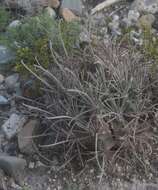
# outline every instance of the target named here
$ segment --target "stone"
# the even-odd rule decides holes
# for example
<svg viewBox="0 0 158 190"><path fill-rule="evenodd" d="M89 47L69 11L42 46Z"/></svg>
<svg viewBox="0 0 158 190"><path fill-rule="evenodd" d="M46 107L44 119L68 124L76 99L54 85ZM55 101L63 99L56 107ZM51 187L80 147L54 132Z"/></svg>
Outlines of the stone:
<svg viewBox="0 0 158 190"><path fill-rule="evenodd" d="M62 7L67 8L71 10L74 10L75 12L79 12L81 15L82 11L83 5L81 0L66 0L62 1Z"/></svg>
<svg viewBox="0 0 158 190"><path fill-rule="evenodd" d="M112 23L111 21L108 25L110 29L113 36L116 36L121 35L120 25L119 16L118 15L114 15L113 18Z"/></svg>
<svg viewBox="0 0 158 190"><path fill-rule="evenodd" d="M21 86L20 82L19 82L15 84L15 88L13 89L14 91L17 96L21 96L22 94Z"/></svg>
<svg viewBox="0 0 158 190"><path fill-rule="evenodd" d="M146 14L148 15L144 15L139 18L138 22L138 26L141 26L139 27L144 26L148 28L151 28L154 22L155 22L155 18L153 14Z"/></svg>
<svg viewBox="0 0 158 190"><path fill-rule="evenodd" d="M125 17L123 20L123 21L127 27L132 26L134 26L137 22L140 16L140 13L136 10L129 10L127 18Z"/></svg>
<svg viewBox="0 0 158 190"><path fill-rule="evenodd" d="M131 30L130 33L130 37L131 41L132 41L136 44L140 46L142 46L143 42L142 38L141 37L141 33L142 35L141 30L137 32L135 30Z"/></svg>
<svg viewBox="0 0 158 190"><path fill-rule="evenodd" d="M5 79L5 84L7 88L7 89L14 90L17 86L17 85L19 78L19 74L15 73L16 74L13 74L9 76Z"/></svg>
<svg viewBox="0 0 158 190"><path fill-rule="evenodd" d="M22 190L22 187L16 184L14 180L12 179L10 179L10 187L15 190Z"/></svg>
<svg viewBox="0 0 158 190"><path fill-rule="evenodd" d="M1 169L0 170L0 189L2 190L6 190L7 188L5 177L4 171Z"/></svg>
<svg viewBox="0 0 158 190"><path fill-rule="evenodd" d="M48 0L4 0L4 1L3 5L4 4L10 8L13 9L17 9L17 7L18 7L26 11L27 14L31 14L35 13L40 10L44 7L47 7L48 5Z"/></svg>
<svg viewBox="0 0 158 190"><path fill-rule="evenodd" d="M56 13L51 7L47 7L46 9L45 7L45 11L51 18L55 18L56 17Z"/></svg>
<svg viewBox="0 0 158 190"><path fill-rule="evenodd" d="M36 164L36 168L42 167L46 167L45 166L41 161L37 161Z"/></svg>
<svg viewBox="0 0 158 190"><path fill-rule="evenodd" d="M0 74L0 83L1 85L4 81L4 76Z"/></svg>
<svg viewBox="0 0 158 190"><path fill-rule="evenodd" d="M0 106L3 105L8 105L9 104L9 100L3 96L1 94L0 96Z"/></svg>
<svg viewBox="0 0 158 190"><path fill-rule="evenodd" d="M35 167L35 163L34 162L30 162L28 168L30 169L34 169Z"/></svg>
<svg viewBox="0 0 158 190"><path fill-rule="evenodd" d="M158 0L136 0L132 3L131 8L131 9L135 9L136 10L143 13L143 12L155 14L157 11L158 13Z"/></svg>
<svg viewBox="0 0 158 190"><path fill-rule="evenodd" d="M19 20L16 20L12 21L9 25L10 28L15 28L19 26L20 24L21 26L21 21Z"/></svg>
<svg viewBox="0 0 158 190"><path fill-rule="evenodd" d="M18 136L18 145L21 153L30 154L34 153L35 151L33 147L33 138L32 140L33 133L35 129L39 122L36 120L30 120L29 122L25 124L23 128L19 131Z"/></svg>
<svg viewBox="0 0 158 190"><path fill-rule="evenodd" d="M9 50L6 46L0 45L0 68L1 66L2 65L8 63L14 60L15 56L13 52Z"/></svg>
<svg viewBox="0 0 158 190"><path fill-rule="evenodd" d="M48 6L53 8L56 9L60 6L60 1L58 0L48 0Z"/></svg>
<svg viewBox="0 0 158 190"><path fill-rule="evenodd" d="M12 141L7 141L5 137L4 140L2 142L2 148L3 152L4 152L9 155L12 156L18 155L17 154L17 149L18 151L17 143L13 142L14 141L10 142Z"/></svg>
<svg viewBox="0 0 158 190"><path fill-rule="evenodd" d="M63 18L66 22L70 22L79 20L79 16L78 18L72 11L67 8L61 8L60 13Z"/></svg>
<svg viewBox="0 0 158 190"><path fill-rule="evenodd" d="M12 113L10 117L2 126L2 130L4 133L7 139L9 140L14 137L17 133L22 128L25 123L27 119L25 116L14 113L13 114Z"/></svg>
<svg viewBox="0 0 158 190"><path fill-rule="evenodd" d="M86 29L82 29L84 30L80 33L79 39L81 44L84 43L88 44L91 43L91 39L90 34Z"/></svg>
<svg viewBox="0 0 158 190"><path fill-rule="evenodd" d="M22 176L24 169L26 166L26 161L23 159L16 157L12 156L0 155L0 169L2 169L5 173L14 178L17 183L21 183L22 181Z"/></svg>

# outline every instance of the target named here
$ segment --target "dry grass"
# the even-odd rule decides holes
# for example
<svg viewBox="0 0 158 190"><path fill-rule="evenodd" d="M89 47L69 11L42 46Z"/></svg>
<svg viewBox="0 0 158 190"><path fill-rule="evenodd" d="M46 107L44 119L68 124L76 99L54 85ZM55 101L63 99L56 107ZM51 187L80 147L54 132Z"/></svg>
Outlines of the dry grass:
<svg viewBox="0 0 158 190"><path fill-rule="evenodd" d="M75 56L70 58L63 58L53 51L50 44L51 53L55 63L51 69L45 70L39 63L35 66L37 70L38 74L32 73L44 84L41 89L44 93L44 104L40 106L35 104L31 106L26 105L33 112L39 113L39 117L42 118L43 124L39 133L40 137L36 142L38 151L43 158L51 163L55 154L63 164L61 167L62 168L73 161L83 167L89 161L95 161L99 167L101 172L101 178L107 171L115 175L118 171L118 164L122 167L124 171L141 172L147 174L149 171L155 173L153 162L157 154L156 150L157 136L157 122L156 118L157 108L157 102L153 101L157 87L153 85L157 81L151 81L150 64L145 62L142 55L135 51L135 49L131 50L109 42L109 44L100 45L96 48L89 47ZM28 69L26 64L22 62L24 66Z"/></svg>

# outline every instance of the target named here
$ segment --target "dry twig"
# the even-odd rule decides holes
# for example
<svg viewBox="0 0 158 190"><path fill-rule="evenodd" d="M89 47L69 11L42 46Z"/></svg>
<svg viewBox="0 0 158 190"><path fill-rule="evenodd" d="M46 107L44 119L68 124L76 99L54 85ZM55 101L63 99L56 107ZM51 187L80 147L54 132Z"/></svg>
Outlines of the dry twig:
<svg viewBox="0 0 158 190"><path fill-rule="evenodd" d="M114 4L115 3L119 2L120 1L122 0L107 0L99 4L95 7L92 9L91 13L92 15L95 14L95 13L100 11Z"/></svg>

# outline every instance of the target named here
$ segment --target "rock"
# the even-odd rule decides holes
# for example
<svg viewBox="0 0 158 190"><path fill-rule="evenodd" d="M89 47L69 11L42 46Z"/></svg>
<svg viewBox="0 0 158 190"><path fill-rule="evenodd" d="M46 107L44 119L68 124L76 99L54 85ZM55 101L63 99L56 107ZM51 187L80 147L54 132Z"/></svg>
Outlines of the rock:
<svg viewBox="0 0 158 190"><path fill-rule="evenodd" d="M141 33L142 35L141 30L137 32L135 30L131 30L130 33L130 37L131 41L132 41L136 44L140 46L143 44L143 39L142 41L141 35Z"/></svg>
<svg viewBox="0 0 158 190"><path fill-rule="evenodd" d="M134 9L140 12L145 12L155 14L157 11L158 13L158 0L136 0L132 3L131 8L132 9Z"/></svg>
<svg viewBox="0 0 158 190"><path fill-rule="evenodd" d="M37 161L36 164L36 168L42 167L46 167L45 166L41 161Z"/></svg>
<svg viewBox="0 0 158 190"><path fill-rule="evenodd" d="M83 5L81 0L64 0L62 3L62 7L67 8L71 10L75 10L73 11L78 12L81 14L82 14L82 11Z"/></svg>
<svg viewBox="0 0 158 190"><path fill-rule="evenodd" d="M11 51L6 47L2 45L0 45L0 68L1 66L2 65L8 63L13 60L14 60L15 56L13 52Z"/></svg>
<svg viewBox="0 0 158 190"><path fill-rule="evenodd" d="M28 12L26 13L33 13L35 8L36 6L36 8L40 6L42 4L40 3L44 4L45 4L45 1L43 0L43 3L42 2L42 0L4 0L6 5L10 8L13 9L21 8L26 11Z"/></svg>
<svg viewBox="0 0 158 190"><path fill-rule="evenodd" d="M8 105L9 103L8 99L3 96L0 95L0 106L3 105Z"/></svg>
<svg viewBox="0 0 158 190"><path fill-rule="evenodd" d="M10 7L10 8L15 9L18 7L19 7L23 9L28 13L33 13L37 10L42 8L40 7L46 7L48 6L53 8L56 9L60 6L60 2L62 2L62 6L65 8L68 8L75 11L80 13L81 15L83 5L81 0L63 0L65 1L57 0L13 0L4 0L5 4Z"/></svg>
<svg viewBox="0 0 158 190"><path fill-rule="evenodd" d="M60 13L63 18L66 22L70 22L74 21L79 20L79 16L78 18L72 11L67 8L61 8Z"/></svg>
<svg viewBox="0 0 158 190"><path fill-rule="evenodd" d="M155 22L155 18L153 14L146 14L148 15L144 15L139 18L138 22L138 26L142 27L143 26L148 27L146 28L151 28L154 22Z"/></svg>
<svg viewBox="0 0 158 190"><path fill-rule="evenodd" d="M14 178L17 183L21 183L22 181L22 176L24 169L26 166L26 161L23 159L12 156L10 156L0 155L0 168L6 173L10 176Z"/></svg>
<svg viewBox="0 0 158 190"><path fill-rule="evenodd" d="M20 7L24 9L27 8L29 8L31 5L29 1L30 0L4 0L6 5L9 5L7 6L13 9L14 8Z"/></svg>
<svg viewBox="0 0 158 190"><path fill-rule="evenodd" d="M9 76L5 79L5 84L7 88L7 89L12 90L16 90L14 89L18 86L17 85L19 78L19 74L15 73L16 74L13 74Z"/></svg>
<svg viewBox="0 0 158 190"><path fill-rule="evenodd" d="M2 129L7 139L10 139L16 135L18 131L22 128L26 121L26 117L22 115L20 115L13 113L7 121L2 125Z"/></svg>
<svg viewBox="0 0 158 190"><path fill-rule="evenodd" d="M22 92L20 82L16 83L15 86L14 91L17 96L21 96L22 94Z"/></svg>
<svg viewBox="0 0 158 190"><path fill-rule="evenodd" d="M129 10L127 18L124 18L123 21L127 27L132 26L134 26L137 22L140 16L140 13L138 11L134 10Z"/></svg>
<svg viewBox="0 0 158 190"><path fill-rule="evenodd" d="M21 21L19 20L16 20L12 21L9 25L10 28L15 28L19 26L20 24L21 26Z"/></svg>
<svg viewBox="0 0 158 190"><path fill-rule="evenodd" d="M34 169L35 167L35 163L34 162L30 162L28 168L30 169Z"/></svg>
<svg viewBox="0 0 158 190"><path fill-rule="evenodd" d="M0 83L1 85L4 81L4 76L0 74Z"/></svg>
<svg viewBox="0 0 158 190"><path fill-rule="evenodd" d="M56 9L60 6L60 1L58 0L48 0L48 6L53 8Z"/></svg>
<svg viewBox="0 0 158 190"><path fill-rule="evenodd" d="M33 138L32 140L33 133L35 129L39 122L36 120L30 120L29 122L25 124L23 128L22 128L18 134L18 144L19 148L22 153L31 154L35 152L35 151L33 147Z"/></svg>
<svg viewBox="0 0 158 190"><path fill-rule="evenodd" d="M116 36L121 35L120 25L119 16L118 15L114 15L112 22L110 22L108 26L109 26L110 29L113 36Z"/></svg>
<svg viewBox="0 0 158 190"><path fill-rule="evenodd" d="M81 44L84 43L88 44L91 43L91 39L90 34L86 29L82 29L84 30L80 33L79 39Z"/></svg>
<svg viewBox="0 0 158 190"><path fill-rule="evenodd" d="M50 17L55 18L56 17L56 13L51 7L47 7L46 9L45 7L45 11Z"/></svg>
<svg viewBox="0 0 158 190"><path fill-rule="evenodd" d="M53 8L57 8L60 4L60 1L58 0L4 0L6 5L11 8L13 9L17 9L17 7L18 7L24 10L29 14L35 13L36 12L40 10L44 7L45 7L49 6Z"/></svg>
<svg viewBox="0 0 158 190"><path fill-rule="evenodd" d="M18 148L17 143L8 141L5 140L7 139L3 140L2 147L3 152L4 152L9 155L12 156L16 156L17 154Z"/></svg>
<svg viewBox="0 0 158 190"><path fill-rule="evenodd" d="M15 190L23 190L23 188L21 186L17 185L13 179L10 179L10 187Z"/></svg>
<svg viewBox="0 0 158 190"><path fill-rule="evenodd" d="M7 188L5 177L4 171L1 169L0 170L0 189L2 190L6 190Z"/></svg>

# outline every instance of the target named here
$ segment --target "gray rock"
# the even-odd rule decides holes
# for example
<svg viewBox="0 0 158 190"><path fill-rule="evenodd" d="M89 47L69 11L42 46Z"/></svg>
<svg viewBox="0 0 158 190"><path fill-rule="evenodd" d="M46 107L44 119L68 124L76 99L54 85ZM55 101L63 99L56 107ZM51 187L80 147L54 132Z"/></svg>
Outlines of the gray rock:
<svg viewBox="0 0 158 190"><path fill-rule="evenodd" d="M142 35L141 30L137 32L135 30L131 30L133 31L130 31L130 39L136 44L140 46L143 44L143 40L141 38L141 33Z"/></svg>
<svg viewBox="0 0 158 190"><path fill-rule="evenodd" d="M13 9L16 9L18 7L22 8L24 10L29 14L31 14L37 12L37 11L43 9L41 8L45 7L49 5L49 0L13 0L15 1L11 0L3 0L6 5Z"/></svg>
<svg viewBox="0 0 158 190"><path fill-rule="evenodd" d="M26 166L26 161L23 159L17 157L11 156L0 155L0 169L1 169L10 176L14 178L17 183L21 184L22 180L22 177L24 169Z"/></svg>
<svg viewBox="0 0 158 190"><path fill-rule="evenodd" d="M39 0L30 0L32 1L28 0L13 0L15 1L9 0L4 0L6 5L10 6L8 7L15 9L13 8L19 7L23 8L25 10L29 13L31 13L33 10L32 3L35 2L36 2L36 5L38 1L39 3Z"/></svg>
<svg viewBox="0 0 158 190"><path fill-rule="evenodd" d="M15 183L16 182L12 179L11 181L10 179L10 187L15 190L24 190L22 187Z"/></svg>
<svg viewBox="0 0 158 190"><path fill-rule="evenodd" d="M5 79L5 84L8 89L13 90L17 87L17 85L19 78L19 74L15 73L16 74L13 74L9 76Z"/></svg>
<svg viewBox="0 0 158 190"><path fill-rule="evenodd" d="M123 19L123 21L126 25L127 27L132 26L136 24L140 16L140 13L136 10L130 10L129 9L128 16Z"/></svg>
<svg viewBox="0 0 158 190"><path fill-rule="evenodd" d="M22 128L25 123L27 119L25 116L21 115L20 115L13 113L10 117L2 126L2 130L4 133L7 139L10 139L16 135L19 130L20 132L21 127Z"/></svg>
<svg viewBox="0 0 158 190"><path fill-rule="evenodd" d="M14 90L16 95L19 96L23 95L22 94L22 91L20 86L20 82L18 82L17 84L16 82L15 89Z"/></svg>
<svg viewBox="0 0 158 190"><path fill-rule="evenodd" d="M62 6L65 8L68 8L75 11L79 12L81 15L82 11L83 5L81 0L65 0L62 2Z"/></svg>
<svg viewBox="0 0 158 190"><path fill-rule="evenodd" d="M51 18L55 18L56 16L56 12L54 11L55 10L50 7L46 7L48 8L45 8L45 11Z"/></svg>
<svg viewBox="0 0 158 190"><path fill-rule="evenodd" d="M19 20L16 20L12 21L9 25L10 28L14 28L19 26L20 24L21 26L21 21Z"/></svg>
<svg viewBox="0 0 158 190"><path fill-rule="evenodd" d="M31 154L35 152L33 145L33 138L32 140L33 133L35 129L38 124L38 121L36 120L30 120L27 124L26 122L26 126L25 124L24 127L19 131L18 136L18 145L21 152L27 154Z"/></svg>
<svg viewBox="0 0 158 190"><path fill-rule="evenodd" d="M1 95L0 96L0 105L8 105L9 103L8 99Z"/></svg>
<svg viewBox="0 0 158 190"><path fill-rule="evenodd" d="M145 12L155 14L157 11L158 13L158 0L136 0L132 3L131 8L132 9L133 9L137 10L141 12Z"/></svg>
<svg viewBox="0 0 158 190"><path fill-rule="evenodd" d="M114 15L113 18L112 22L108 23L110 24L108 25L110 29L113 36L116 36L121 35L120 25L119 16L118 15Z"/></svg>
<svg viewBox="0 0 158 190"><path fill-rule="evenodd" d="M35 167L35 163L34 162L30 162L28 168L30 169L34 169Z"/></svg>
<svg viewBox="0 0 158 190"><path fill-rule="evenodd" d="M82 29L84 30L80 33L79 39L81 44L84 43L90 43L91 41L90 34L86 29Z"/></svg>
<svg viewBox="0 0 158 190"><path fill-rule="evenodd" d="M3 170L1 168L0 170L0 189L2 190L6 190L7 188L5 177L6 179L6 177Z"/></svg>
<svg viewBox="0 0 158 190"><path fill-rule="evenodd" d="M41 161L37 161L36 164L36 168L42 167L46 167L45 166Z"/></svg>
<svg viewBox="0 0 158 190"><path fill-rule="evenodd" d="M11 51L6 47L2 45L0 45L0 68L1 70L1 65L8 63L11 61L13 61L15 57L14 53Z"/></svg>

